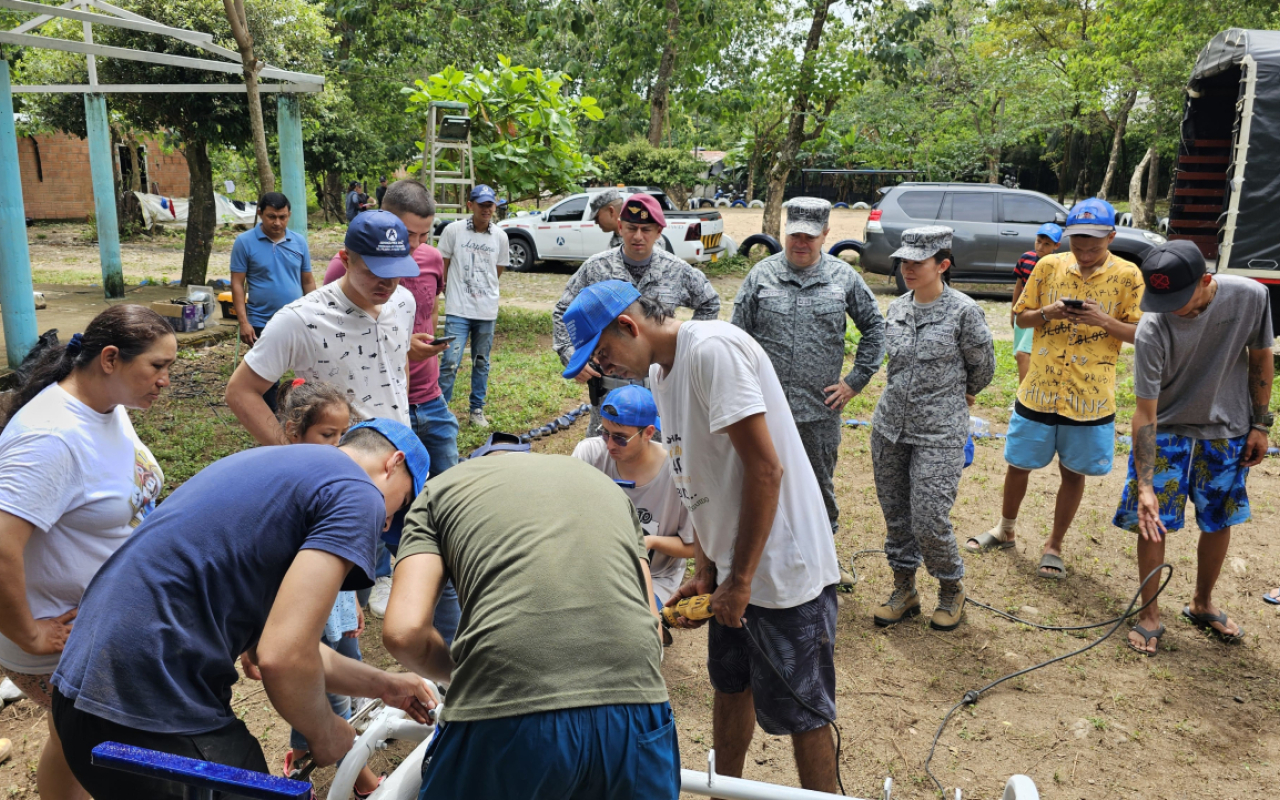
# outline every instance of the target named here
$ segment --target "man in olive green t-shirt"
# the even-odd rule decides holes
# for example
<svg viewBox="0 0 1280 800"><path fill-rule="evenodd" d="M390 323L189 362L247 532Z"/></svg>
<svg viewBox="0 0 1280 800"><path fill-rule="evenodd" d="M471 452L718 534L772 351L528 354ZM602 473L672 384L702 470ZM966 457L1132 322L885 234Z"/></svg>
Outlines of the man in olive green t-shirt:
<svg viewBox="0 0 1280 800"><path fill-rule="evenodd" d="M428 481L407 514L383 631L385 647L408 668L430 679L450 682L441 731L428 750L423 773L424 796L435 798L586 796L604 798L677 798L680 767L676 732L660 667L661 646L642 530L630 500L607 476L583 462L566 456L508 453L465 462ZM451 649L446 647L431 619L445 581L451 578L459 594L461 620Z"/></svg>

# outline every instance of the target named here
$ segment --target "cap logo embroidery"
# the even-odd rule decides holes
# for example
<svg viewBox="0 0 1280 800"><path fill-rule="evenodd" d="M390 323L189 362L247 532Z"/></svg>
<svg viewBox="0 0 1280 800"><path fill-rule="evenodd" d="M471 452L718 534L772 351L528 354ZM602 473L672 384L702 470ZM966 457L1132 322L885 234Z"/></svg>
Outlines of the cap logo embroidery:
<svg viewBox="0 0 1280 800"><path fill-rule="evenodd" d="M633 205L628 208L629 213L640 214L642 211L641 206Z"/></svg>
<svg viewBox="0 0 1280 800"><path fill-rule="evenodd" d="M1083 210L1076 215L1078 219L1096 219L1096 215L1092 212L1087 210Z"/></svg>
<svg viewBox="0 0 1280 800"><path fill-rule="evenodd" d="M1151 285L1153 289L1166 290L1170 288L1170 280L1168 276L1164 274L1156 274L1151 277Z"/></svg>
<svg viewBox="0 0 1280 800"><path fill-rule="evenodd" d="M398 234L394 228L388 228L386 231L386 236L387 240L393 242L398 239Z"/></svg>
<svg viewBox="0 0 1280 800"><path fill-rule="evenodd" d="M639 214L642 219L648 219L650 214L646 211L640 211Z"/></svg>

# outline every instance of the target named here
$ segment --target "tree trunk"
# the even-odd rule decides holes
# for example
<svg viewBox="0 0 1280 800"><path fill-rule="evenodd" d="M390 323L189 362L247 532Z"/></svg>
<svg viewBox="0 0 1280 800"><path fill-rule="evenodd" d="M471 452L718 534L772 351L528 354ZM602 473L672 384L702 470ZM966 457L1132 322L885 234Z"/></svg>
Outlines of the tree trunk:
<svg viewBox="0 0 1280 800"><path fill-rule="evenodd" d="M1117 171L1118 171L1123 142L1129 115L1136 101L1138 90L1134 88L1127 96L1117 115L1114 134L1108 163L1100 189L1096 197L1106 200Z"/></svg>
<svg viewBox="0 0 1280 800"><path fill-rule="evenodd" d="M1067 179L1071 163L1072 145L1074 138L1074 132L1073 127L1069 124L1064 126L1062 134L1062 157L1057 170L1058 193L1057 197L1059 204L1065 204L1065 199L1067 188Z"/></svg>
<svg viewBox="0 0 1280 800"><path fill-rule="evenodd" d="M1146 205L1143 200L1142 193L1144 172L1152 161L1155 148L1151 147L1147 151L1132 175L1129 186L1129 199L1133 228L1149 228Z"/></svg>
<svg viewBox="0 0 1280 800"><path fill-rule="evenodd" d="M345 221L345 210L343 202L344 192L341 173L335 172L325 172L324 177L324 191L322 197L318 197L327 219L331 214L336 221Z"/></svg>
<svg viewBox="0 0 1280 800"><path fill-rule="evenodd" d="M207 142L202 138L184 135L185 142L184 153L189 169L190 195L182 271L182 285L204 285L216 227L216 208L214 198L212 168L207 149Z"/></svg>
<svg viewBox="0 0 1280 800"><path fill-rule="evenodd" d="M675 66L677 38L680 22L678 0L666 0L666 10L668 19L666 40L664 45L657 76L650 95L651 109L648 140L653 147L660 147L664 126L668 113L670 94L670 82Z"/></svg>
<svg viewBox="0 0 1280 800"><path fill-rule="evenodd" d="M252 36L249 31L244 11L243 0L223 0L224 8L242 59L243 72L246 86L251 129L261 192L265 193L275 191L275 179L267 147L260 95L257 80L257 72L265 65L254 58Z"/></svg>
<svg viewBox="0 0 1280 800"><path fill-rule="evenodd" d="M781 209L787 181L802 143L806 140L805 123L812 110L810 90L814 62L830 7L835 0L820 0L815 7L814 15L804 48L796 94L792 101L786 135L769 169L763 221L763 232L778 239L781 231ZM813 133L821 132L822 122Z"/></svg>
<svg viewBox="0 0 1280 800"><path fill-rule="evenodd" d="M748 205L754 200L754 196L755 184L754 186L755 173L758 167L759 159L757 148L753 147L752 155L749 160L746 186L745 193L745 198Z"/></svg>
<svg viewBox="0 0 1280 800"><path fill-rule="evenodd" d="M1144 202L1146 220L1147 224L1142 227L1153 230L1156 226L1156 203L1158 195L1158 185L1160 176L1159 159L1158 152L1154 145L1150 148L1151 162L1149 166L1147 189ZM1156 137L1158 140L1159 130L1157 125Z"/></svg>

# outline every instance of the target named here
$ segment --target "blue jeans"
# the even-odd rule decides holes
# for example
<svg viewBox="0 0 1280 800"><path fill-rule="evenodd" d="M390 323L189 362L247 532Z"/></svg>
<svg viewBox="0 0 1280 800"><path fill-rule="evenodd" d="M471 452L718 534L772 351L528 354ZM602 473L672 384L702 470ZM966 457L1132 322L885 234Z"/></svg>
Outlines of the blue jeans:
<svg viewBox="0 0 1280 800"><path fill-rule="evenodd" d="M482 410L485 403L490 362L489 358L494 336L495 320L474 320L456 316L446 315L445 326L445 337L457 337L440 356L440 370L439 383L445 404L452 402L454 383L469 337L471 341L472 362L470 410Z"/></svg>
<svg viewBox="0 0 1280 800"><path fill-rule="evenodd" d="M411 427L427 450L429 457L429 476L433 477L456 464L458 460L457 440L459 429L457 418L450 412L447 404L442 395L428 402L410 406Z"/></svg>

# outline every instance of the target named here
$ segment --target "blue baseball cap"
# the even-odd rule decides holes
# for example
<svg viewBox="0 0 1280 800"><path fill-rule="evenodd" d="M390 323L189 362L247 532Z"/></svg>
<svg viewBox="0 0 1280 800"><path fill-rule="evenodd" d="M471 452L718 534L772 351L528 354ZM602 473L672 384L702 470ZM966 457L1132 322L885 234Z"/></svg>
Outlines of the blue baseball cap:
<svg viewBox="0 0 1280 800"><path fill-rule="evenodd" d="M602 402L600 408L601 418L619 425L642 428L653 425L660 430L660 421L654 399L650 390L640 385L627 385L615 389L608 393Z"/></svg>
<svg viewBox="0 0 1280 800"><path fill-rule="evenodd" d="M1090 198L1076 204L1070 211L1066 221L1065 236L1084 235L1099 238L1107 236L1115 230L1116 218L1114 207L1106 201L1096 198Z"/></svg>
<svg viewBox="0 0 1280 800"><path fill-rule="evenodd" d="M420 492L429 475L430 459L428 452L416 434L408 426L393 420L382 418L375 418L354 424L343 438L359 428L372 428L387 439L399 451L404 453L406 466L410 474L415 495Z"/></svg>
<svg viewBox="0 0 1280 800"><path fill-rule="evenodd" d="M563 378L574 379L592 358L601 334L621 313L641 296L632 284L618 280L610 280L593 284L583 289L574 300L564 314L563 320L575 351L563 373Z"/></svg>
<svg viewBox="0 0 1280 800"><path fill-rule="evenodd" d="M382 279L408 278L420 276L420 268L412 257L409 245L409 234L403 222L395 215L386 211L366 211L356 216L348 226L344 242L345 250L358 254L373 274Z"/></svg>
<svg viewBox="0 0 1280 800"><path fill-rule="evenodd" d="M491 202L496 202L496 193L494 189L488 185L483 184L475 186L470 193L469 198L472 202L480 203Z"/></svg>
<svg viewBox="0 0 1280 800"><path fill-rule="evenodd" d="M1063 228L1053 222L1043 224L1037 231L1037 237L1042 235L1053 241L1055 244L1060 243L1063 232Z"/></svg>

